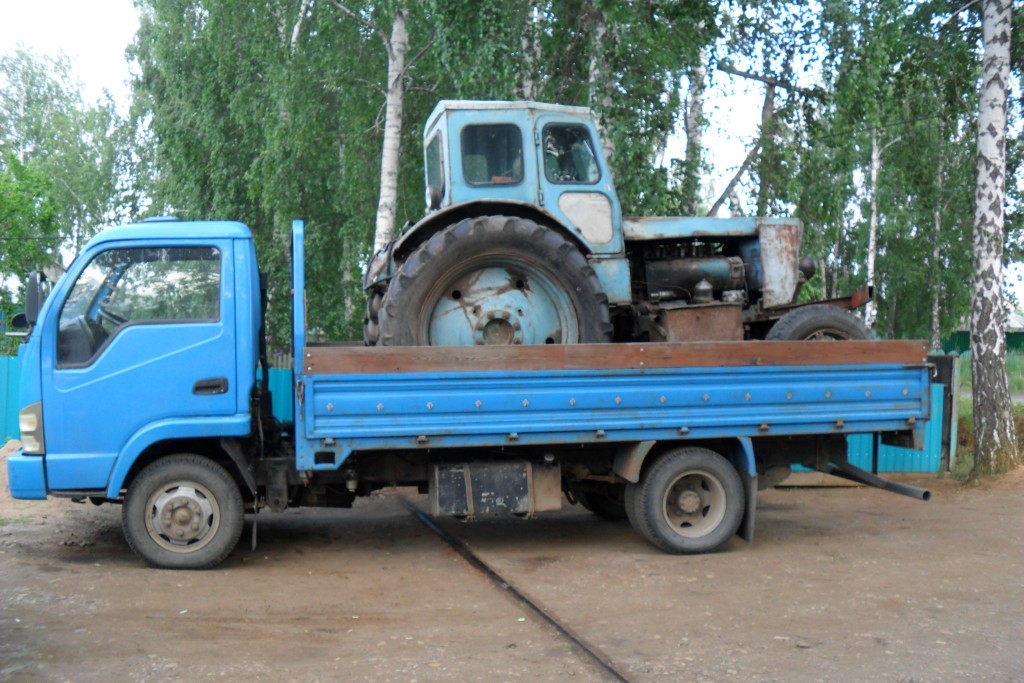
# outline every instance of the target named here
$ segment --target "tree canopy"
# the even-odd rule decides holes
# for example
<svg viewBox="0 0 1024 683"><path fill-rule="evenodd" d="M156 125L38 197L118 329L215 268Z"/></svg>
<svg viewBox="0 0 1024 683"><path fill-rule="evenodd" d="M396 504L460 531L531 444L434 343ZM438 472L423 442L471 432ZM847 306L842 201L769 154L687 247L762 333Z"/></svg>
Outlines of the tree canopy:
<svg viewBox="0 0 1024 683"><path fill-rule="evenodd" d="M626 214L670 215L707 212L712 202L706 129L731 124L710 119L700 102L703 89L727 79L749 79L764 91L759 133L730 203L737 212L798 216L805 222L805 251L820 263L809 296L840 296L871 281L876 290L878 336L939 338L963 325L968 312L975 124L981 71L981 12L978 3L883 0L808 4L791 0L672 1L550 0L140 0L141 26L129 51L136 75L131 114L123 121L110 102L84 103L65 62L43 60L23 51L4 56L0 131L5 187L20 173L19 191L40 192L36 208L54 207L46 228L31 228L48 249L72 251L99 226L148 213L242 220L253 228L275 300L288 301L288 228L294 216L307 219L311 319L328 338L358 338L363 314L362 272L370 256L379 196L389 58L388 37L400 12L409 34L401 75L404 96L394 214L395 228L423 216L421 126L441 98L528 99L591 106L598 117ZM1021 182L1009 182L1004 240L1008 259L1024 259ZM1024 157L1019 86L1010 101L1006 176L1013 180ZM287 306L271 305L272 347L287 349ZM26 270L38 257L20 252L2 265L8 275ZM1020 81L1024 50L1016 40L1011 53L1011 76ZM689 135L682 158L666 158L668 140Z"/></svg>

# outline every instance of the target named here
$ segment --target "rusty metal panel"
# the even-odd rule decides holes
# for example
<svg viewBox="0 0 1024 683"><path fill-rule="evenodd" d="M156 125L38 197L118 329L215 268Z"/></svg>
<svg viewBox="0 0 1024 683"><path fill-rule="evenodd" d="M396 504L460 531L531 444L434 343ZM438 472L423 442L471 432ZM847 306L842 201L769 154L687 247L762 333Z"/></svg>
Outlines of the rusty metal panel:
<svg viewBox="0 0 1024 683"><path fill-rule="evenodd" d="M351 375L385 373L459 372L511 370L518 371L541 370L685 368L708 367L835 365L870 363L924 364L928 356L927 343L919 341L846 341L831 343L818 343L802 341L726 341L692 343L661 342L617 344L579 344L512 346L429 346L412 347L308 346L296 368L298 375Z"/></svg>
<svg viewBox="0 0 1024 683"><path fill-rule="evenodd" d="M665 335L667 341L677 342L742 341L744 337L742 319L742 305L718 305L702 306L697 305L661 311L656 322Z"/></svg>
<svg viewBox="0 0 1024 683"><path fill-rule="evenodd" d="M791 222L759 222L758 227L763 278L762 297L762 304L766 309L790 304L795 296L799 279L799 253L802 237L802 223L795 220Z"/></svg>

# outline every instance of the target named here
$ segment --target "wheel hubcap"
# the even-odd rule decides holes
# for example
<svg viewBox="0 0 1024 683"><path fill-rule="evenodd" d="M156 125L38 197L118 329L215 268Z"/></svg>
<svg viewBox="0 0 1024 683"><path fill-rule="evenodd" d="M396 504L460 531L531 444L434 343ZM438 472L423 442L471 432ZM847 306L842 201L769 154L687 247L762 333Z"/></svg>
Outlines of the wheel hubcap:
<svg viewBox="0 0 1024 683"><path fill-rule="evenodd" d="M149 511L146 522L151 538L164 548L177 552L192 552L204 546L212 539L219 524L219 507L207 488L192 482L179 482L163 488L150 497L147 507Z"/></svg>
<svg viewBox="0 0 1024 683"><path fill-rule="evenodd" d="M713 531L723 520L726 508L726 497L724 487L718 479L709 473L701 471L685 473L676 478L665 492L663 510L664 516L670 527L681 536L693 538L703 536Z"/></svg>

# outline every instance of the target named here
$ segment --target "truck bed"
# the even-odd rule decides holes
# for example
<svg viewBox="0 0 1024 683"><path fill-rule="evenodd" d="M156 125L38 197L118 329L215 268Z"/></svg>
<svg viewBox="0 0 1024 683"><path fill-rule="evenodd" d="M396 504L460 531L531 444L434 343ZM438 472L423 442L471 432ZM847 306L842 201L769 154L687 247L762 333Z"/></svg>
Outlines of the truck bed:
<svg viewBox="0 0 1024 683"><path fill-rule="evenodd" d="M355 451L616 442L682 439L920 431L929 412L929 371L923 342L750 342L471 347L368 347L306 346L297 373L296 422L298 469L335 470Z"/></svg>

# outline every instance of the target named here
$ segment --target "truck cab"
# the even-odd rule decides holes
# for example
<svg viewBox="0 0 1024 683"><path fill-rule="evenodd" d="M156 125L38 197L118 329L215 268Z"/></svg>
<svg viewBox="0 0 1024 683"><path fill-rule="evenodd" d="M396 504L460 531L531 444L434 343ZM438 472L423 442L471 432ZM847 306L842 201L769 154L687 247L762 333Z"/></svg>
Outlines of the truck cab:
<svg viewBox="0 0 1024 683"><path fill-rule="evenodd" d="M23 454L12 469L12 488L37 499L50 494L114 499L121 495L122 483L171 444L212 437L245 436L251 432L249 402L256 374L260 292L253 240L247 226L231 222L186 223L163 219L106 230L91 240L70 266L36 314L32 331L19 353L26 372L21 389Z"/></svg>

